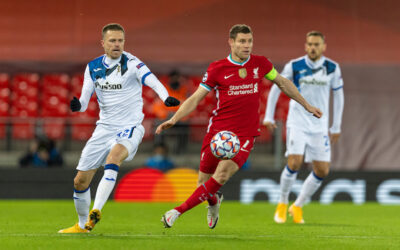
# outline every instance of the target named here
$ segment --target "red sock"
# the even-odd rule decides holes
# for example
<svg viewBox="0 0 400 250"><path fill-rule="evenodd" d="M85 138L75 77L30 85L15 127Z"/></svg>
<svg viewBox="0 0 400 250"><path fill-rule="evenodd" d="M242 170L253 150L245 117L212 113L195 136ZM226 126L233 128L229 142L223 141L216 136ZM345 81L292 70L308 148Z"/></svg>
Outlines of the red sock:
<svg viewBox="0 0 400 250"><path fill-rule="evenodd" d="M188 210L196 206L202 202L211 198L212 197L214 197L215 193L219 190L222 185L218 183L215 179L211 177L206 183L198 187L193 193L184 203L174 209L178 211L182 214Z"/></svg>

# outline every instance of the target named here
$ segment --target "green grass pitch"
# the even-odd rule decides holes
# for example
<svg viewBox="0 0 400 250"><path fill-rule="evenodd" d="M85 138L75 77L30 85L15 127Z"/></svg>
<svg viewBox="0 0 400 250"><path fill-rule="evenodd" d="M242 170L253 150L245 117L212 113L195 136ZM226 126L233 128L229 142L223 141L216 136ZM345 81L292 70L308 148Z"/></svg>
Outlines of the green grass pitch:
<svg viewBox="0 0 400 250"><path fill-rule="evenodd" d="M0 249L142 249L219 249L335 249L400 249L400 208L396 206L384 206L373 203L362 205L355 205L348 203L335 203L331 205L310 204L304 207L305 225L295 225L289 217L287 223L280 225L273 223L274 205L262 202L245 205L235 202L224 201L221 207L219 224L214 230L210 230L206 223L206 207L202 204L188 212L178 219L172 228L164 229L159 219L164 212L174 207L175 204L161 203L122 203L108 202L103 209L102 219L90 234L69 235L56 233L60 229L71 226L78 220L72 201L22 201L2 200L0 204Z"/></svg>

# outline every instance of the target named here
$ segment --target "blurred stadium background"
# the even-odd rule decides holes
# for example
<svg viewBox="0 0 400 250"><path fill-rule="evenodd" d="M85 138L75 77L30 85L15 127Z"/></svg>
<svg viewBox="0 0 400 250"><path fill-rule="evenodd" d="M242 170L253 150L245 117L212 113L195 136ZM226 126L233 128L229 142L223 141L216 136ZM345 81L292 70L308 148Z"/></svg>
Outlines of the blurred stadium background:
<svg viewBox="0 0 400 250"><path fill-rule="evenodd" d="M400 17L398 13L400 2L393 0L380 1L376 0L288 0L274 1L258 0L238 1L218 0L122 1L114 2L99 0L43 0L29 1L17 0L13 1L0 1L0 140L0 198L70 198L74 173L82 148L93 131L98 114L98 106L94 96L86 113L71 114L68 101L74 96L79 96L86 63L104 52L100 44L102 27L109 22L121 23L126 31L125 49L144 61L166 86L170 81L169 72L176 70L182 74L180 96L188 96L196 89L209 63L229 55L228 38L229 27L237 23L246 23L252 27L255 39L254 53L267 56L280 71L287 60L304 55L305 34L311 30L320 30L326 35L328 47L326 55L341 64L344 80L345 105L341 139L333 149L332 173L314 198L324 203L334 200L351 200L357 204L370 200L377 200L383 203L399 203L400 199L394 192L400 192L399 162L400 136L400 86L398 79L400 68ZM172 178L168 185L174 189L182 177L193 180L198 166L201 141L216 99L210 94L184 123L184 128L168 134L165 140L170 149L170 158L184 171L164 174L143 168L153 149L155 127L168 111L159 107L154 93L146 86L143 90L146 135L134 160L123 164L121 178L136 180L151 179L143 197L127 197L131 200L179 200L178 195L171 198L159 197L160 181ZM251 156L248 169L238 174L226 187L227 198L248 203L256 199L275 201L279 172L284 163L285 120L288 108L288 99L281 96L276 114L282 125L276 134L270 134L264 127ZM61 168L19 168L19 158L27 152L31 144L38 136L53 139L65 162ZM263 119L266 100L271 83L265 81L260 113ZM123 192L138 193L134 188ZM181 144L177 136L188 142Z"/></svg>

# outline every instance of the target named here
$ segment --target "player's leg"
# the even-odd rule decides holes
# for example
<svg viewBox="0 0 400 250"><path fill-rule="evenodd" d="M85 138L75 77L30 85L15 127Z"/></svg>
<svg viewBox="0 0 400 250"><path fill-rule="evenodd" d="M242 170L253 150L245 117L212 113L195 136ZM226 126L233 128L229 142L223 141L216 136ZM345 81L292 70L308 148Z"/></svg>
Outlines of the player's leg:
<svg viewBox="0 0 400 250"><path fill-rule="evenodd" d="M241 168L247 160L250 153L253 147L254 141L254 137L240 137L241 144L241 148L237 156L231 160L237 165L232 169L235 171L231 173L228 179L237 171L239 167ZM214 196L217 202L213 205L208 206L207 223L210 229L215 228L219 220L219 214L221 203L223 199L222 193L219 190ZM221 177L221 171L225 170L222 168L217 168L217 171L214 173L213 178L219 178L218 175Z"/></svg>
<svg viewBox="0 0 400 250"><path fill-rule="evenodd" d="M126 159L128 155L127 149L122 145L116 144L111 150L106 159L106 163L104 167L104 173L102 178L99 184L97 189L93 208L90 210L87 222L85 224L85 228L90 231L93 230L94 226L100 221L101 217L101 210L108 199L115 185L117 178L119 167L124 159Z"/></svg>
<svg viewBox="0 0 400 250"><path fill-rule="evenodd" d="M114 187L117 179L119 168L121 164L128 156L128 151L124 146L120 144L116 144L111 150L106 159L106 163L104 169L104 173L102 178L97 189L95 200L94 204L93 209L101 210L106 202Z"/></svg>
<svg viewBox="0 0 400 250"><path fill-rule="evenodd" d="M295 206L302 207L305 203L306 202L311 199L312 195L317 191L321 184L324 178L328 175L329 171L330 162L318 161L313 161L313 170L306 179L304 183L303 184L301 191L298 197L295 202Z"/></svg>
<svg viewBox="0 0 400 250"><path fill-rule="evenodd" d="M75 227L76 231L83 230L87 233L89 231L83 228L88 218L89 210L91 201L89 185L98 167L102 165L108 153L108 147L107 143L111 132L100 125L98 125L83 150L77 168L78 172L74 180L74 201L77 213L78 213L79 221L74 227L70 228L71 229ZM59 233L69 233L68 230L60 230Z"/></svg>
<svg viewBox="0 0 400 250"><path fill-rule="evenodd" d="M274 221L277 223L285 223L287 219L287 214L289 199L289 195L292 187L297 177L297 173L301 166L303 162L303 158L305 147L305 143L304 134L301 130L287 128L287 152L288 160L287 164L282 171L280 178L280 196L278 204L274 214Z"/></svg>
<svg viewBox="0 0 400 250"><path fill-rule="evenodd" d="M214 174L203 184L198 187L186 201L179 206L171 210L164 214L161 221L163 222L165 227L171 227L174 223L177 218L182 214L196 206L205 201L216 194L216 193L222 186L233 174L239 170L239 168L237 164L231 160L223 160L219 162L219 163Z"/></svg>
<svg viewBox="0 0 400 250"><path fill-rule="evenodd" d="M197 187L197 188L189 198L183 203L179 206L175 208L180 214L182 214L187 211L196 206L202 202L207 200L215 194L226 181L228 177L228 174L233 174L229 167L226 165L230 166L229 162L237 167L236 163L230 160L225 160L219 162L216 172L203 184ZM219 181L215 179L216 175ZM220 181L224 183L220 183Z"/></svg>
<svg viewBox="0 0 400 250"><path fill-rule="evenodd" d="M202 149L201 154L199 174L198 183L198 187L205 184L211 177L214 174L220 160L213 156L210 150L209 143L211 139L211 135L207 135L204 140ZM219 214L219 210L223 197L222 193L218 191L215 195L212 196L207 199L209 206L207 206L207 215L206 219L208 227L211 229L215 228L216 224L218 221Z"/></svg>
<svg viewBox="0 0 400 250"><path fill-rule="evenodd" d="M207 181L209 180L212 175L212 174L201 172L203 171L199 171L197 186L198 188L201 184L202 185ZM207 201L210 206L214 206L218 201L216 197L217 196L210 197Z"/></svg>
<svg viewBox="0 0 400 250"><path fill-rule="evenodd" d="M205 184L211 177L214 174L217 167L219 163L219 159L218 159L212 155L210 148L210 141L212 137L212 135L211 134L207 134L204 139L201 151L200 165L199 167L198 186ZM213 206L218 203L218 201L216 196L211 196L207 201L209 205L209 206Z"/></svg>
<svg viewBox="0 0 400 250"><path fill-rule="evenodd" d="M289 195L292 187L297 177L297 174L303 162L303 155L298 154L298 155L293 154L288 156L288 162L284 169L283 170L280 177L280 198L279 203L281 203L288 204L289 200Z"/></svg>
<svg viewBox="0 0 400 250"><path fill-rule="evenodd" d="M219 160L212 155L209 144L212 135L207 134L203 142L200 163L200 172L207 174L212 174L212 176L195 190L193 194L183 203L179 206L169 211L162 217L162 221L165 227L171 227L176 219L183 213L204 201L209 199L214 196L220 188L233 174L239 170L239 166L241 167L246 161L253 147L254 139L253 137L239 137L240 141L243 142L241 149L237 155L231 160ZM217 203L218 207L214 207L216 211L212 211L214 219L212 221L211 225L208 217L208 224L210 228L214 228L219 216L219 204ZM218 198L219 202L223 199L222 195ZM202 175L202 179L206 179L206 175Z"/></svg>
<svg viewBox="0 0 400 250"><path fill-rule="evenodd" d="M323 133L318 133L309 135L309 144L307 147L307 155L306 160L312 160L313 164L313 170L306 179L303 184L300 193L295 202L290 208L292 212L295 223L304 223L302 208L305 203L310 200L313 194L317 191L321 184L324 177L328 175L329 171L331 153L330 155L330 144L328 135Z"/></svg>
<svg viewBox="0 0 400 250"><path fill-rule="evenodd" d="M101 218L101 211L113 190L117 179L119 168L124 160L132 160L144 135L144 129L142 125L139 126L124 128L116 133L115 142L112 144L111 149L106 158L104 168L104 174L98 186L93 208L89 214L89 218L85 226L87 229L92 230L94 226L98 223Z"/></svg>
<svg viewBox="0 0 400 250"><path fill-rule="evenodd" d="M78 172L74 179L74 192L73 197L76 210L79 218L79 222L72 227L60 230L59 233L82 233L89 232L85 227L86 222L89 214L89 210L91 202L91 197L90 190L89 186L94 175L97 169L92 170L84 171L78 171Z"/></svg>
<svg viewBox="0 0 400 250"><path fill-rule="evenodd" d="M297 177L297 173L301 166L303 161L303 155L289 155L287 164L284 168L281 174L280 179L280 196L279 201L274 214L274 221L277 223L285 223L287 219L287 214L289 199L290 192L293 185Z"/></svg>
<svg viewBox="0 0 400 250"><path fill-rule="evenodd" d="M223 199L223 195L222 192L218 191L218 192L207 200L209 206L207 206L207 225L208 225L210 229L214 229L217 224L219 217L219 210ZM201 171L199 171L198 186L202 185L211 178L212 174L204 173Z"/></svg>
<svg viewBox="0 0 400 250"><path fill-rule="evenodd" d="M89 210L91 202L91 197L90 190L89 186L97 170L98 169L83 171L79 171L74 179L74 201L76 210L78 214L79 220L79 226L84 229L84 225L88 217Z"/></svg>

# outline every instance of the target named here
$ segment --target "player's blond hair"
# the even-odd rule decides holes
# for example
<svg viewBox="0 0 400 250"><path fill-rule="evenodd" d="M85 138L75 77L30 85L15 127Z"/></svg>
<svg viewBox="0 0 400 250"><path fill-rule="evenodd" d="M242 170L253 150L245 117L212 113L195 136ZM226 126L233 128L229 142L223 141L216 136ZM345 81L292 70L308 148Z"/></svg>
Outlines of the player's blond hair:
<svg viewBox="0 0 400 250"><path fill-rule="evenodd" d="M104 37L107 31L111 30L114 31L122 31L125 35L125 31L121 24L115 23L110 23L106 25L105 25L102 30L102 36L104 40Z"/></svg>
<svg viewBox="0 0 400 250"><path fill-rule="evenodd" d="M306 38L310 37L311 36L317 36L321 37L324 42L325 42L325 37L322 33L322 32L314 30L312 31L311 31L306 34Z"/></svg>
<svg viewBox="0 0 400 250"><path fill-rule="evenodd" d="M237 34L242 33L246 34L251 33L252 35L252 31L250 27L251 26L249 26L245 24L237 24L233 26L232 26L231 30L230 28L229 37L234 40L235 40L237 36Z"/></svg>

